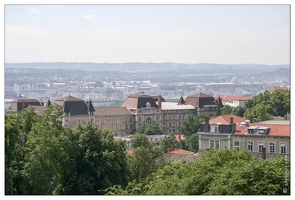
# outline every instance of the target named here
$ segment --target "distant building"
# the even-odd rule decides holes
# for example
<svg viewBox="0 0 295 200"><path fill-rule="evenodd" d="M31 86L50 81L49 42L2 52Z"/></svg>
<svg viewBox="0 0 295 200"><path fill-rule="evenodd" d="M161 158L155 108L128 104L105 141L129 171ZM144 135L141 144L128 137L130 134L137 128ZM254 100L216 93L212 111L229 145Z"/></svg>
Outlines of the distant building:
<svg viewBox="0 0 295 200"><path fill-rule="evenodd" d="M235 148L239 151L246 148L255 156L258 158L262 158L262 153L264 147L266 151L264 156L267 158L271 158L275 156L290 156L290 125L283 120L281 124L277 121L274 123L269 122L267 123L251 123L243 118L230 114L226 115L222 115L212 119L206 118L204 123L201 124L199 135L199 152L205 151L206 149L215 148L228 148L232 149Z"/></svg>
<svg viewBox="0 0 295 200"><path fill-rule="evenodd" d="M181 134L181 128L190 116L205 115L212 116L216 113L216 109L218 106L222 107L223 105L220 99L216 100L211 96L201 93L189 96L185 100L181 96L178 103L170 102L166 102L164 98L160 95L156 96L151 96L141 92L129 96L126 98L121 107L111 108L98 108L94 109L92 102L83 100L69 95L55 100L54 103L60 105L63 111L62 120L63 126L71 128L75 127L78 123L85 124L89 122L96 125L103 130L109 130L119 137L123 137L135 133L139 126L144 123L149 123L156 122L162 129L165 134L173 133L177 134ZM47 108L43 106L36 100L26 99L28 100L20 100L11 107L16 108L17 104L18 111L22 110L30 105L34 107L36 112L40 114ZM149 138L149 140L158 140L158 138ZM50 101L46 104L50 106Z"/></svg>
<svg viewBox="0 0 295 200"><path fill-rule="evenodd" d="M249 96L223 96L225 97L220 97L222 101L222 102L224 105L228 105L234 107L240 106L244 106L246 101L250 100L252 98Z"/></svg>
<svg viewBox="0 0 295 200"><path fill-rule="evenodd" d="M289 90L289 88L285 86L283 87L274 87L267 90L267 91L271 93L275 91L276 90Z"/></svg>

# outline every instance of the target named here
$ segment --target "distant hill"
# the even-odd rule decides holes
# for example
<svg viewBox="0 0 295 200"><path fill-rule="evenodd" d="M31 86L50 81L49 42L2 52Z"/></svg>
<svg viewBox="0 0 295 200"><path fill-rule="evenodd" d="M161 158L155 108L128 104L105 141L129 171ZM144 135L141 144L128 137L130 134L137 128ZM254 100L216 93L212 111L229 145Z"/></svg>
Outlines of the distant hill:
<svg viewBox="0 0 295 200"><path fill-rule="evenodd" d="M37 63L5 63L5 68L26 68L49 69L65 69L78 70L101 71L111 71L134 72L160 72L166 71L179 73L186 74L225 74L242 75L246 75L264 73L272 73L277 70L284 69L290 69L289 65L274 65L252 64L228 64L230 65L222 64L203 63L193 64L188 64L168 62L164 63L104 63L99 63L83 62L79 63L73 62L60 62L44 63L41 62Z"/></svg>

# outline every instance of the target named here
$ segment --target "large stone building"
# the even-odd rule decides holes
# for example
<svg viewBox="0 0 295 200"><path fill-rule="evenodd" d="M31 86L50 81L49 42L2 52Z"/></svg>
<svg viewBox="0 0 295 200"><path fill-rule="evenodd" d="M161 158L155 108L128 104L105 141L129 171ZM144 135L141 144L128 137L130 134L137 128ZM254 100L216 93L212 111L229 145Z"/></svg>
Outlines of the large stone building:
<svg viewBox="0 0 295 200"><path fill-rule="evenodd" d="M116 136L126 136L134 133L142 123L149 123L156 122L163 130L164 134L174 133L179 134L184 122L191 116L203 115L212 116L216 113L216 109L218 106L222 108L223 106L220 98L216 100L211 96L201 93L189 96L185 100L181 96L178 103L170 102L166 102L164 98L160 95L156 96L151 96L141 92L136 94L131 95L126 98L121 107L111 108L94 108L91 101L84 102L83 100L72 96L68 96L57 99L53 103L62 106L63 111L62 122L65 127L73 128L78 123L85 124L90 122L96 125L100 128L104 130L108 129L115 133ZM24 100L25 103L18 103L22 100L18 100L13 104L12 108L18 108L15 104L22 105L21 109L14 109L15 111L19 111L25 107L32 106L41 113L46 108L36 100L31 100L31 104ZM49 100L46 104L47 108L50 104Z"/></svg>

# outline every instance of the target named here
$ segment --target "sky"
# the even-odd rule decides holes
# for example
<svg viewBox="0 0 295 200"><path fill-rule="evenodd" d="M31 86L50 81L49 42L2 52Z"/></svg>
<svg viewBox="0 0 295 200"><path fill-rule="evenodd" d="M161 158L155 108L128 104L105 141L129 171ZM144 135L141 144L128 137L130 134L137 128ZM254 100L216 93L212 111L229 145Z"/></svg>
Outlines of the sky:
<svg viewBox="0 0 295 200"><path fill-rule="evenodd" d="M200 4L180 5L138 5L134 4L124 5L82 5L56 5L52 4L42 5L12 5L6 4L4 8L4 35L5 53L4 58L6 63L17 62L86 62L109 63L144 62L172 62L192 64L197 63L242 64L254 63L275 65L280 64L290 64L290 5L257 5L253 4L243 5L204 5Z"/></svg>

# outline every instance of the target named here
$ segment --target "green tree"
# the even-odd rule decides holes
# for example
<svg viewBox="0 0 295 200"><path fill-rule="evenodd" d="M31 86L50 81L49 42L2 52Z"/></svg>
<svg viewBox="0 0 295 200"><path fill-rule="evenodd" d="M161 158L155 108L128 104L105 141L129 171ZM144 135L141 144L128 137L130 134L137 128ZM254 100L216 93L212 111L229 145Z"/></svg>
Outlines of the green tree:
<svg viewBox="0 0 295 200"><path fill-rule="evenodd" d="M115 141L113 133L107 131L103 131L97 128L98 127L89 123L82 127L79 123L73 131L74 137L72 138L77 140L78 154L75 156L70 156L71 164L61 175L59 184L55 194L103 194L103 190L116 184L124 186L128 184L128 176L129 172L127 164L126 143L123 141Z"/></svg>
<svg viewBox="0 0 295 200"><path fill-rule="evenodd" d="M221 115L221 110L219 106L217 106L215 115L216 117Z"/></svg>
<svg viewBox="0 0 295 200"><path fill-rule="evenodd" d="M131 142L131 147L134 149L138 147L150 148L151 146L151 144L145 134L141 134L137 133L133 135L130 142Z"/></svg>
<svg viewBox="0 0 295 200"><path fill-rule="evenodd" d="M5 192L7 194L21 194L19 195L28 194L33 194L33 189L30 183L30 180L25 172L27 163L27 158L30 151L28 147L28 139L30 135L33 125L39 118L36 114L33 108L25 109L18 113L14 115L6 115L5 118L5 187L6 185Z"/></svg>
<svg viewBox="0 0 295 200"><path fill-rule="evenodd" d="M244 115L245 118L250 120L252 122L258 122L273 119L273 116L267 112L267 107L263 105L258 104L252 108L247 110Z"/></svg>
<svg viewBox="0 0 295 200"><path fill-rule="evenodd" d="M276 90L271 94L270 105L273 109L274 107L274 115L281 116L283 116L282 117L288 113L290 113L290 91L288 90Z"/></svg>
<svg viewBox="0 0 295 200"><path fill-rule="evenodd" d="M168 148L179 148L180 146L179 142L175 139L175 137L174 133L170 133L170 134L165 136L160 142L160 147L162 151L166 153L168 150Z"/></svg>
<svg viewBox="0 0 295 200"><path fill-rule="evenodd" d="M223 114L232 114L233 110L233 107L228 105L224 105L223 110Z"/></svg>
<svg viewBox="0 0 295 200"><path fill-rule="evenodd" d="M244 114L246 111L247 110L245 106L238 106L232 109L232 114L242 117L244 117Z"/></svg>
<svg viewBox="0 0 295 200"><path fill-rule="evenodd" d="M198 132L200 127L200 124L205 121L203 120L205 119L204 116L199 116L195 117L189 116L187 121L185 122L184 123L182 127L181 128L181 133L186 137L188 137L193 134Z"/></svg>
<svg viewBox="0 0 295 200"><path fill-rule="evenodd" d="M133 181L134 179L136 183L140 182L141 180L145 178L155 170L155 165L154 156L152 151L150 148L138 147L137 149L133 150L133 152L131 156L129 156L128 161L128 165L131 172L131 175Z"/></svg>
<svg viewBox="0 0 295 200"><path fill-rule="evenodd" d="M147 177L141 184L131 183L126 188L118 187L113 187L110 194L165 195L275 195L290 194L290 158L286 159L282 157L277 157L267 160L260 160L253 158L247 149L239 152L235 149L216 149L214 148L202 153L199 159L191 163L183 163L177 162L168 164L168 165Z"/></svg>
<svg viewBox="0 0 295 200"><path fill-rule="evenodd" d="M159 126L157 123L153 122L149 123L145 122L143 123L138 127L137 132L141 134L150 135L161 135L163 134L163 130Z"/></svg>
<svg viewBox="0 0 295 200"><path fill-rule="evenodd" d="M197 152L199 148L199 138L197 133L195 133L185 140L186 146L187 146L187 150L192 151L196 150Z"/></svg>

